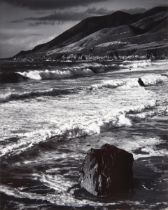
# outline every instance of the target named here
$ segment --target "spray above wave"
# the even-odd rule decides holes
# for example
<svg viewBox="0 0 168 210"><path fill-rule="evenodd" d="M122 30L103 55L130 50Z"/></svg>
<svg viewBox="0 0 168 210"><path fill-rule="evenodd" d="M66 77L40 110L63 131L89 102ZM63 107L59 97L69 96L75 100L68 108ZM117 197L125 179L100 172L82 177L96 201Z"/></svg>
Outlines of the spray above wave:
<svg viewBox="0 0 168 210"><path fill-rule="evenodd" d="M56 89L52 88L48 90L36 91L24 92L20 93L16 93L10 92L6 94L0 95L0 103L3 103L16 100L21 100L33 98L44 96L57 96L70 94L75 93L75 90L73 89Z"/></svg>

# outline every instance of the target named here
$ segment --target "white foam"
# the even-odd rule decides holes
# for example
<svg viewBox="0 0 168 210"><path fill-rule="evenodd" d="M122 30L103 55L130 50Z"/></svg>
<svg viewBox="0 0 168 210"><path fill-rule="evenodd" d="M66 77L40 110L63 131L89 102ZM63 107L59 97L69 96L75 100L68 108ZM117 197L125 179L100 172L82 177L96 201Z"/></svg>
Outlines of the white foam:
<svg viewBox="0 0 168 210"><path fill-rule="evenodd" d="M168 77L164 75L158 74L147 74L145 75L140 77L143 82L145 86L151 86L156 85L160 83L163 83L168 81ZM138 80L140 79L137 77L133 77L135 78L123 79L125 80L121 81L121 85L119 85L119 88L124 89L141 88L142 91L143 88L145 88L140 86Z"/></svg>
<svg viewBox="0 0 168 210"><path fill-rule="evenodd" d="M17 136L21 139L16 143L10 144L3 147L1 147L0 157L4 156L5 155L17 155L27 150L35 145L40 143L41 142L46 141L53 137L54 137L58 140L63 138L64 140L66 139L70 139L79 137L92 135L96 134L100 134L102 132L114 127L131 126L131 120L130 120L124 116L126 115L122 113L119 113L119 114L115 116L115 115L112 116L108 115L101 119L98 119L95 123L94 121L89 123L85 122L83 122L83 124L76 126L73 124L65 124L58 128L53 130L47 130L43 129L22 134L21 134Z"/></svg>
<svg viewBox="0 0 168 210"><path fill-rule="evenodd" d="M151 100L144 104L140 104L136 106L128 108L130 109L126 111L129 113L140 113L146 110L147 109L151 109L155 107L157 105L156 100L152 99L154 100Z"/></svg>
<svg viewBox="0 0 168 210"><path fill-rule="evenodd" d="M58 140L63 139L70 139L84 136L88 136L92 135L99 134L102 132L104 132L116 127L121 127L125 126L128 127L132 126L131 118L130 120L126 115L130 116L129 115L130 112L137 113L139 113L146 109L152 108L156 106L156 101L152 100L154 101L150 101L144 105L143 104L132 107L129 107L118 110L119 109L113 110L113 111L109 113L110 112L103 113L103 115L97 116L95 118L88 120L87 119L82 121L79 118L75 121L69 121L68 123L64 123L62 124L58 127L54 129L40 129L22 134L17 134L17 137L21 138L20 139L17 143L10 144L1 148L0 157L6 155L17 155L32 147L37 144L44 141L48 141L50 138L55 137L57 141Z"/></svg>
<svg viewBox="0 0 168 210"><path fill-rule="evenodd" d="M164 83L162 82L168 81L168 77L158 74L148 74L142 77L141 78L143 82L146 86L155 85L159 83Z"/></svg>
<svg viewBox="0 0 168 210"><path fill-rule="evenodd" d="M94 90L104 88L115 88L121 86L125 84L125 82L121 80L105 80L100 83L99 84L95 84L89 87L89 89Z"/></svg>
<svg viewBox="0 0 168 210"><path fill-rule="evenodd" d="M164 72L166 73L163 73L160 75L168 77L168 72Z"/></svg>
<svg viewBox="0 0 168 210"><path fill-rule="evenodd" d="M15 198L26 198L31 200L46 201L47 201L52 204L60 206L64 206L63 205L71 207L82 207L89 204L89 205L94 207L97 206L103 206L114 205L117 203L113 202L109 203L102 203L100 202L83 199L82 200L80 199L75 198L71 193L65 192L65 190L64 190L58 194L55 192L54 194L49 193L45 195L43 195L35 193L25 192L21 190L23 189L15 189L11 187L8 187L4 185L1 185L0 192L4 193L9 196L11 196ZM50 187L53 189L58 189L58 188L57 184L65 186L65 183L69 180L66 180L66 182L62 182L65 180L62 176L59 183L57 183L57 179L55 176L55 180L54 182L54 177L51 181L49 175L47 178L47 176L42 179L41 178L41 182L44 182L45 185Z"/></svg>
<svg viewBox="0 0 168 210"><path fill-rule="evenodd" d="M116 142L116 146L117 145L121 148L126 150L132 152L134 156L134 159L137 159L147 157L164 156L168 154L168 150L167 152L166 149L157 149L156 146L160 144L161 144L162 140L160 138L156 137L150 138L139 136L134 136L132 140L127 141L126 139L122 140L122 142ZM139 150L140 148L141 152L137 152L137 153L134 151Z"/></svg>
<svg viewBox="0 0 168 210"><path fill-rule="evenodd" d="M147 90L139 86L132 88L126 88L127 83L131 82L138 84L137 78L128 79L103 81L101 84L112 87L125 84L115 89L108 88L98 89L89 93L86 91L82 91L77 94L69 94L68 97L63 97L59 99L56 97L51 97L46 101L38 101L38 103L34 103L33 100L25 101L24 102L20 101L0 104L3 111L0 111L1 115L3 115L3 120L0 124L3 128L0 132L6 138L13 137L13 131L15 132L15 136L21 138L17 143L13 143L1 148L1 156L18 154L26 150L43 141L48 141L51 137L56 137L56 139L67 139L90 135L99 134L102 132L110 130L116 127L129 127L133 124L129 114L137 114L143 112L147 109L152 110L156 105L156 98L153 92ZM13 125L13 119L15 120L15 123L11 130L8 125ZM11 115L14 118L9 118L9 110ZM21 112L22 114L22 118L17 114Z"/></svg>
<svg viewBox="0 0 168 210"><path fill-rule="evenodd" d="M91 85L88 89L93 90L95 90L105 88L112 88L110 89L117 88L126 89L139 88L143 89L144 88L140 86L138 82L139 78L138 77L134 77L134 78L123 79L105 80L101 81L100 83ZM145 86L157 85L158 83L162 83L168 81L168 77L166 75L156 74L148 74L141 77L140 77L143 82Z"/></svg>
<svg viewBox="0 0 168 210"><path fill-rule="evenodd" d="M138 78L128 78L130 79L126 79L124 85L118 88L125 89L140 88L141 88L138 83Z"/></svg>
<svg viewBox="0 0 168 210"><path fill-rule="evenodd" d="M39 71L35 70L33 71L23 72L19 72L17 73L25 77L35 80L41 80L42 79L39 73Z"/></svg>
<svg viewBox="0 0 168 210"><path fill-rule="evenodd" d="M47 90L32 91L28 92L29 91L25 92L27 91L21 92L15 92L13 91L6 93L0 95L0 103L9 102L7 101L16 100L20 100L30 98L44 96L53 96L62 95L66 94L71 93L71 90L65 89L62 90L51 88Z"/></svg>
<svg viewBox="0 0 168 210"><path fill-rule="evenodd" d="M147 60L134 60L132 61L123 61L123 63L119 66L122 68L120 72L127 72L128 70L128 72L132 71L130 72L139 71L147 71L151 70L151 71L155 70L159 71L157 70L168 70L168 60L159 60L155 61Z"/></svg>
<svg viewBox="0 0 168 210"><path fill-rule="evenodd" d="M72 69L54 70L48 70L40 71L35 70L26 72L18 72L18 74L19 74L30 79L36 80L40 80L57 79L62 79L71 78L77 76L88 76L94 74L92 70L88 68L74 67L70 68Z"/></svg>
<svg viewBox="0 0 168 210"><path fill-rule="evenodd" d="M135 119L146 119L146 118L155 116L157 113L158 112L152 111L147 111L149 112L144 112L136 114L131 115L133 116L129 115L129 117L131 117Z"/></svg>
<svg viewBox="0 0 168 210"><path fill-rule="evenodd" d="M18 188L14 188L3 185L0 185L0 192L12 197L22 199L26 199L40 201L46 201L52 204L59 206L64 206L71 207L71 208L87 206L92 208L98 207L104 209L105 207L105 209L109 207L114 206L117 204L127 204L131 206L136 206L136 208L138 208L144 204L144 201L134 201L126 200L114 202L106 202L88 199L88 200L84 198L80 199L79 197L79 199L75 197L74 192L77 188L73 185L78 184L76 183L71 181L67 178L62 177L64 176L59 175L37 174L33 174L31 179L39 180L42 184L55 191L52 193L47 193L46 195L29 192L25 192L23 187ZM167 205L167 202L164 202L165 205Z"/></svg>
<svg viewBox="0 0 168 210"><path fill-rule="evenodd" d="M102 207L102 208L114 205L116 205L116 202L108 202L94 201L85 199L81 199L75 198L74 193L74 192L77 188L73 186L78 183L76 183L69 180L69 179L57 174L58 175L38 174L32 174L32 179L37 180L39 180L42 184L46 186L50 189L54 190L54 193L48 193L45 195L29 192L25 192L23 187L18 188L14 188L3 185L0 185L0 192L12 197L17 198L34 200L39 201L46 201L52 204L60 206L77 207L82 207L88 205L91 207ZM131 204L140 205L140 203L136 201L132 202L133 201L119 201L120 204L127 202L127 203L131 205Z"/></svg>
<svg viewBox="0 0 168 210"><path fill-rule="evenodd" d="M125 67L132 70L144 69L145 68L148 66L151 66L151 60L138 60L136 61L124 61L123 64L125 64Z"/></svg>

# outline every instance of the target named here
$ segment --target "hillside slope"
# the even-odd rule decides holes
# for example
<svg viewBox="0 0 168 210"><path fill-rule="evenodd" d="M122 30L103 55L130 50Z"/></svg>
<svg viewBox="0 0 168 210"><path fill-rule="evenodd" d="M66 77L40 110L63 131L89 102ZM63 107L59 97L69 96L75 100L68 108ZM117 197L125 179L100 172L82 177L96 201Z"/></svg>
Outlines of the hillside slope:
<svg viewBox="0 0 168 210"><path fill-rule="evenodd" d="M165 46L167 46L168 28L168 7L158 7L150 10L144 13L140 14L136 14L132 15L124 12L119 11L109 15L88 18L82 21L59 36L47 43L37 46L32 50L19 53L16 57L28 57L37 56L41 57L48 56L53 56L62 53L84 53L99 54L103 47L105 52L106 47L109 50L115 50L134 49L136 44L137 45L143 44L143 46L149 48L154 47L158 47L162 45L164 40ZM152 45L150 45L151 42L156 42ZM148 44L151 47L147 47ZM132 48L130 47L132 43Z"/></svg>

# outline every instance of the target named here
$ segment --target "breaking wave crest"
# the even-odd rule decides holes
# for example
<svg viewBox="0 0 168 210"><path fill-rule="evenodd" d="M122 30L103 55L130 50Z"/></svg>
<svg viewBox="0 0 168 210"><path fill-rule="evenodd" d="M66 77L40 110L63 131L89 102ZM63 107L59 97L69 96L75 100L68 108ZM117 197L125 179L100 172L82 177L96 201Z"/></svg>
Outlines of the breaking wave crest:
<svg viewBox="0 0 168 210"><path fill-rule="evenodd" d="M52 88L48 90L38 91L32 91L28 92L16 93L11 92L1 95L0 96L0 103L3 103L15 100L22 100L27 99L34 98L42 96L57 96L71 94L75 92L74 89L56 89Z"/></svg>
<svg viewBox="0 0 168 210"><path fill-rule="evenodd" d="M157 85L165 82L168 81L168 77L164 76L165 75L155 74L149 74L145 75L139 78L134 78L126 79L124 85L123 83L122 88L132 88L141 86L145 87Z"/></svg>
<svg viewBox="0 0 168 210"><path fill-rule="evenodd" d="M89 76L95 75L95 74L107 72L112 70L117 69L117 68L116 64L107 65L95 64L80 64L82 65L69 67L60 68L53 70L49 69L43 70L31 70L20 72L22 71L5 73L0 73L0 83L11 83L9 82L15 83L27 80L38 80L36 81L45 80L56 80L73 78Z"/></svg>
<svg viewBox="0 0 168 210"><path fill-rule="evenodd" d="M122 80L117 79L111 80L105 80L101 81L101 83L91 85L90 87L86 88L86 90L97 90L105 88L111 89L115 88L119 88L123 89L128 88L135 88L142 86L146 87L149 86L153 86L168 81L168 77L167 75L153 74L148 74L138 78L120 79ZM76 93L81 88L77 89L58 89L53 88L46 90L32 91L28 92L28 91L18 93L16 92L10 92L5 94L1 94L0 97L0 103L8 102L10 101L17 100L21 100L43 96L55 96L71 94ZM38 78L35 71L33 74L32 78L34 77ZM140 85L139 80L141 80L141 84ZM30 74L28 78L31 78ZM50 75L51 71L48 76Z"/></svg>
<svg viewBox="0 0 168 210"><path fill-rule="evenodd" d="M58 79L62 79L73 78L83 76L90 76L94 74L94 72L89 68L70 68L72 69L58 70L53 70L37 71L38 70L23 72L16 72L20 75L26 78L32 79L35 80L45 80Z"/></svg>
<svg viewBox="0 0 168 210"><path fill-rule="evenodd" d="M124 80L120 79L110 80L105 80L100 83L91 85L88 89L91 90L96 90L104 88L108 88L111 89L120 87L123 88L132 88L142 86L151 86L156 85L160 83L165 83L163 82L168 81L168 77L167 75L153 74L150 74L143 76L139 78L135 78L123 79ZM139 80L143 81L142 82L142 84L139 83Z"/></svg>
<svg viewBox="0 0 168 210"><path fill-rule="evenodd" d="M155 74L157 75L153 74L149 74L151 75L146 75L142 77L141 78L141 79L143 82L145 86L149 86L154 85L161 83L162 83L168 80L168 77L163 75L159 75Z"/></svg>
<svg viewBox="0 0 168 210"><path fill-rule="evenodd" d="M46 143L48 146L48 141L50 141L54 138L54 142L60 141L64 141L70 139L77 138L94 135L103 132L107 131L115 127L130 126L132 125L131 120L126 117L124 113L119 113L119 114L115 116L111 116L111 120L109 115L108 118L110 119L101 119L98 121L96 120L92 122L83 122L79 125L67 123L58 128L52 129L53 130L47 129L37 130L37 131L26 133L23 135L18 136L20 139L17 143L11 144L2 148L0 153L0 157L2 157L6 155L11 156L19 155L21 153L30 149L31 149L32 152L32 147L36 145L38 145L42 143Z"/></svg>
<svg viewBox="0 0 168 210"><path fill-rule="evenodd" d="M10 144L6 146L6 145L1 148L0 157L7 156L14 156L19 155L24 152L33 151L32 146L35 150L38 146L38 152L39 150L39 144L48 144L43 149L48 148L49 143L53 142L54 146L56 141L65 141L70 139L77 138L94 135L109 131L114 128L125 127L131 127L132 125L131 114L136 113L134 114L140 113L147 109L153 109L157 103L154 101L145 105L133 107L128 108L124 110L119 110L115 112L111 113L106 113L106 115L100 116L92 119L88 121L74 122L69 122L65 123L61 126L50 129L46 129L36 130L34 132L30 132L23 134L18 134L19 140L15 143Z"/></svg>
<svg viewBox="0 0 168 210"><path fill-rule="evenodd" d="M115 80L108 80L106 81L101 81L103 82L99 84L95 84L89 87L90 90L94 90L104 88L111 88L111 89L119 87L125 84L125 81Z"/></svg>

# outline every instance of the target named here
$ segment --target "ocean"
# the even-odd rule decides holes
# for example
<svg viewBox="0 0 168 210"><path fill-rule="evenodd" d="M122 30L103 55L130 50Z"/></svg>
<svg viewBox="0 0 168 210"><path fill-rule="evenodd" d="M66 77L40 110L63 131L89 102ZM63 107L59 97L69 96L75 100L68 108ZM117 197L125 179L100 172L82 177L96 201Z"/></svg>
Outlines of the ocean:
<svg viewBox="0 0 168 210"><path fill-rule="evenodd" d="M14 68L7 73L1 72L1 77L6 79L0 85L0 159L1 163L0 174L0 187L1 209L13 210L38 209L46 210L53 209L57 210L68 209L92 209L101 210L120 209L125 210L154 209L159 210L168 208L168 85L168 60L136 60L138 61L104 62L85 62L57 64L51 68L39 69L29 63L26 68ZM112 144L134 154L134 188L131 192L118 194L109 198L96 198L79 187L79 176L80 168L88 150L92 148L97 148L106 143ZM143 82L143 86L138 83L139 77Z"/></svg>

